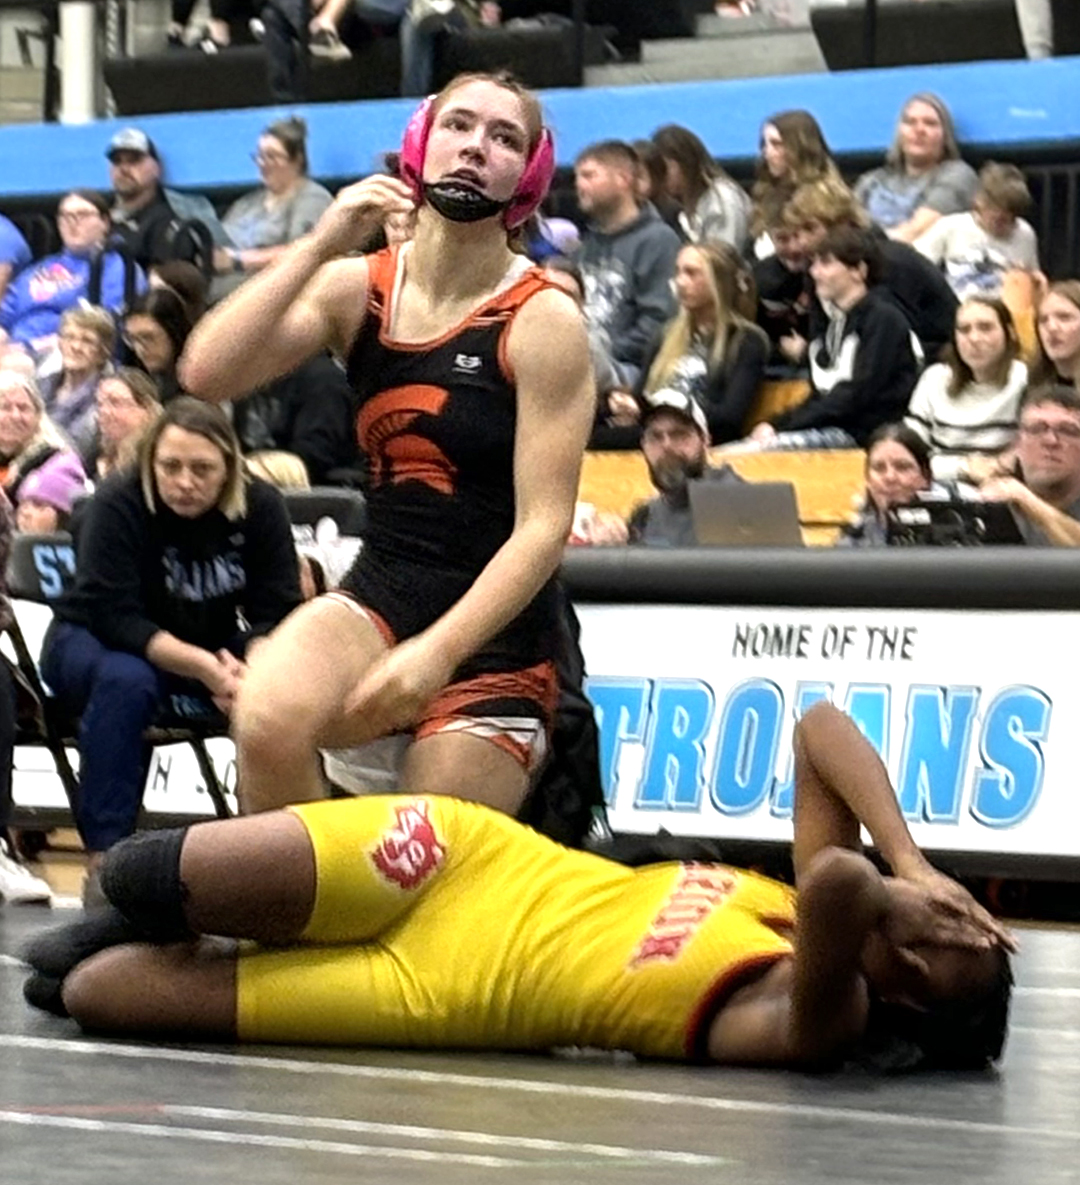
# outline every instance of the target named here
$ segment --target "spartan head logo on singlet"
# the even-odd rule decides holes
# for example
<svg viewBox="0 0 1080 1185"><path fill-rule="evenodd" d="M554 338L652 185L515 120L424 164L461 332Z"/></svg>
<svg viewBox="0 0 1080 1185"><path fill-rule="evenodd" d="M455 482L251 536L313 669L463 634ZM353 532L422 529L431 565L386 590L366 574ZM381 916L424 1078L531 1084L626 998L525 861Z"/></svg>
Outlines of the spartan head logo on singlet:
<svg viewBox="0 0 1080 1185"><path fill-rule="evenodd" d="M428 804L421 800L396 808L396 824L384 835L371 855L372 861L378 871L388 880L405 890L415 889L432 873L437 869L445 854L445 848L440 842L434 826L428 816Z"/></svg>
<svg viewBox="0 0 1080 1185"><path fill-rule="evenodd" d="M432 439L412 430L420 416L441 416L450 394L441 387L413 384L386 390L376 395L365 404L358 419L358 441L370 461L372 486L376 487L389 483L419 482L439 493L449 496L455 492L456 468Z"/></svg>

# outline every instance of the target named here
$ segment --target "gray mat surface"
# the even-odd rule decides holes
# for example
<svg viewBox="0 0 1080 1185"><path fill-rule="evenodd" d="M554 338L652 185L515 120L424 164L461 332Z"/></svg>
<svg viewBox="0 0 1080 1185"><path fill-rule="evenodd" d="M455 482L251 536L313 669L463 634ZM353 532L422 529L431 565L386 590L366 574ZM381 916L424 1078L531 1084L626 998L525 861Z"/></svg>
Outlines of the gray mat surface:
<svg viewBox="0 0 1080 1185"><path fill-rule="evenodd" d="M282 1048L167 1047L86 1039L69 1023L32 1013L21 1000L22 971L14 956L24 938L59 916L38 908L0 906L0 1180L6 1185L278 1185L487 1183L668 1185L673 1182L751 1185L1043 1185L1080 1180L1080 932L1051 929L1022 930L1011 1038L1001 1073L877 1079L852 1074L817 1077L636 1063L622 1056L515 1057Z"/></svg>

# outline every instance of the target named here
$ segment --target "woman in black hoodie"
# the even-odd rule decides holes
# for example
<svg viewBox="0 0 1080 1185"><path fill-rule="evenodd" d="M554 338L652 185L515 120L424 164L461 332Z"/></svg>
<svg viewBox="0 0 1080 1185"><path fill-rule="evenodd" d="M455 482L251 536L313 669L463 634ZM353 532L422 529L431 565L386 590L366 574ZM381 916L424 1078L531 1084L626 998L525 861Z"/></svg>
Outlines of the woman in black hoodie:
<svg viewBox="0 0 1080 1185"><path fill-rule="evenodd" d="M68 709L79 715L80 785L77 824L94 868L96 857L133 830L150 761L142 732L162 716L187 722L223 720L230 714L250 640L271 631L300 601L297 565L288 517L281 495L268 484L245 477L236 436L221 408L181 396L170 404L141 444L138 468L117 473L91 498L76 534L76 574L73 587L60 599L41 655L43 676Z"/></svg>

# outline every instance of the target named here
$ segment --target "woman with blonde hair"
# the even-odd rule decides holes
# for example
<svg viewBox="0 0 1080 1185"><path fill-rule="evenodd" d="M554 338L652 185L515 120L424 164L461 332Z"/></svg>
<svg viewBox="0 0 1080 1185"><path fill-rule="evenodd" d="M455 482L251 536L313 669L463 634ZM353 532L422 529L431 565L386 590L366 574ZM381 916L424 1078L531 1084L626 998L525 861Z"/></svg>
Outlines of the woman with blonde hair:
<svg viewBox="0 0 1080 1185"><path fill-rule="evenodd" d="M928 92L921 92L910 97L902 109L893 142L887 154L885 165L863 175L857 182L855 192L873 221L887 231L891 238L910 244L931 228L943 215L967 211L972 208L978 184L976 172L962 159L951 113L941 97Z"/></svg>
<svg viewBox="0 0 1080 1185"><path fill-rule="evenodd" d="M1032 369L1031 386L1080 385L1080 279L1066 279L1051 284L1037 305L1036 319L1038 353Z"/></svg>
<svg viewBox="0 0 1080 1185"><path fill-rule="evenodd" d="M214 405L180 396L170 404L141 442L138 465L103 485L90 500L76 532L77 569L74 586L59 601L42 650L42 672L66 709L79 717L80 793L75 818L93 870L105 850L134 829L150 757L142 733L158 717L221 723L230 716L251 640L269 632L301 601L290 523L281 495L269 485L245 476L237 438L225 413Z"/></svg>
<svg viewBox="0 0 1080 1185"><path fill-rule="evenodd" d="M83 468L81 460L46 414L40 389L33 377L14 371L0 371L0 486L14 504L17 499L19 486L28 475L57 458L67 461L72 457L79 472Z"/></svg>
<svg viewBox="0 0 1080 1185"><path fill-rule="evenodd" d="M162 408L154 380L143 371L132 367L122 367L99 383L96 394L98 429L93 469L96 478L102 478L119 469L126 468L134 462L138 446L143 434L160 416Z"/></svg>
<svg viewBox="0 0 1080 1185"><path fill-rule="evenodd" d="M644 361L642 381L636 393L641 398L662 389L675 389L695 399L705 412L714 445L741 438L746 418L762 383L769 350L767 335L752 321L756 310L756 294L751 274L735 249L726 244L686 245L677 256L674 286L680 308L674 319L664 326Z"/></svg>
<svg viewBox="0 0 1080 1185"><path fill-rule="evenodd" d="M755 256L760 259L772 254L774 249L767 228L780 224L784 207L800 186L823 179L840 182L841 178L817 120L808 111L796 109L777 113L762 124L757 176L751 194L753 205L751 225Z"/></svg>

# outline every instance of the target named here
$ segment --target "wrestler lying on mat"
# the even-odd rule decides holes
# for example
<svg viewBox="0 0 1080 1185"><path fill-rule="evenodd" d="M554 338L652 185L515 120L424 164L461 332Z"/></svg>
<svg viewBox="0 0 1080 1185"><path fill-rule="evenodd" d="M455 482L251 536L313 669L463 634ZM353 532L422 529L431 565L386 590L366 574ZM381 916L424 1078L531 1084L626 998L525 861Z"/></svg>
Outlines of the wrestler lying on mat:
<svg viewBox="0 0 1080 1185"><path fill-rule="evenodd" d="M88 1032L354 1046L536 1050L573 1045L628 1050L645 1057L817 1069L851 1059L886 1069L984 1067L1002 1053L1008 1011L1012 938L959 885L930 867L913 843L880 759L846 715L819 704L797 725L794 858L798 892L762 876L721 865L668 863L632 869L558 845L489 808L442 797L374 797L328 802L133 837L110 850L102 867L102 885L113 907L41 936L27 949L29 1002L75 1018ZM885 877L859 853L861 822L894 875Z"/></svg>

